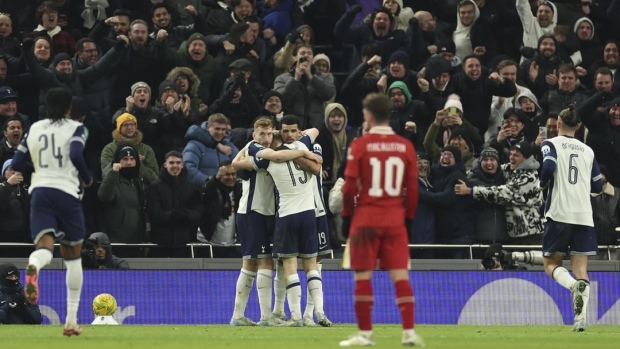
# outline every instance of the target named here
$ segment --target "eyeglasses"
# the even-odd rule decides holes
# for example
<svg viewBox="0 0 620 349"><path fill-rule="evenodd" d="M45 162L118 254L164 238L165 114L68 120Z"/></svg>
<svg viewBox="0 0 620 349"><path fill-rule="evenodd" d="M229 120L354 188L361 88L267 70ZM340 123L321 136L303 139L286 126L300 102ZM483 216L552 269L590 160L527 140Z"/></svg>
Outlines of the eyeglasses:
<svg viewBox="0 0 620 349"><path fill-rule="evenodd" d="M452 153L446 152L447 153L443 153L442 152L441 157L450 158L454 158L454 155Z"/></svg>

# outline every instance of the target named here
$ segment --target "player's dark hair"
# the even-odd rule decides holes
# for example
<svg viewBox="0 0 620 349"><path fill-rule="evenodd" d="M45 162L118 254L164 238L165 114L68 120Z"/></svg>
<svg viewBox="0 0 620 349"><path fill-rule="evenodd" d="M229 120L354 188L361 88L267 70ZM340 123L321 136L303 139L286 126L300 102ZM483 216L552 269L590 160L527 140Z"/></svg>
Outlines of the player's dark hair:
<svg viewBox="0 0 620 349"><path fill-rule="evenodd" d="M172 151L170 151L165 154L165 161L169 160L168 159L168 158L173 157L181 158L182 160L182 156L181 152L174 150Z"/></svg>
<svg viewBox="0 0 620 349"><path fill-rule="evenodd" d="M23 121L20 117L16 116L13 116L6 120L3 125L3 130L6 131L7 131L8 127L9 127L9 123L13 121L19 121L23 129Z"/></svg>
<svg viewBox="0 0 620 349"><path fill-rule="evenodd" d="M291 114L286 114L288 115L284 115L280 121L280 124L283 125L296 125L299 127L301 127L300 123L300 119L295 115Z"/></svg>
<svg viewBox="0 0 620 349"><path fill-rule="evenodd" d="M575 103L571 103L568 107L560 112L558 116L561 120L564 127L568 129L573 130L578 126L581 121L577 113Z"/></svg>
<svg viewBox="0 0 620 349"><path fill-rule="evenodd" d="M70 113L72 105L72 93L66 88L60 87L49 89L47 93L46 98L47 117L52 120L52 122L63 120L67 117L65 116Z"/></svg>
<svg viewBox="0 0 620 349"><path fill-rule="evenodd" d="M378 93L371 93L366 96L363 101L363 108L372 114L377 122L386 122L390 120L391 114L393 107L392 101L387 95Z"/></svg>

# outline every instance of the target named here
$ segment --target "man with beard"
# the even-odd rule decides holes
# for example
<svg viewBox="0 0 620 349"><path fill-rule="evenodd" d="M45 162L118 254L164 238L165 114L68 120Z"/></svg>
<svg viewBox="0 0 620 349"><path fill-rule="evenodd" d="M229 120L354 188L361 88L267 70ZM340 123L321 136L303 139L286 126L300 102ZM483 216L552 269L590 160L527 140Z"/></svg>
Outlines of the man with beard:
<svg viewBox="0 0 620 349"><path fill-rule="evenodd" d="M155 151L156 159L163 160L163 155L160 146L161 135L162 131L160 124L164 114L163 110L151 107L152 90L148 84L140 80L131 86L131 94L125 98L125 107L116 111L112 118L112 124L116 126L118 117L123 114L128 113L135 117L138 122L138 129L142 135L142 142L151 147Z"/></svg>
<svg viewBox="0 0 620 349"><path fill-rule="evenodd" d="M20 271L14 264L8 263L0 265L0 324L29 324L38 325L42 323L42 316L38 305L32 305L25 301L23 286L20 282Z"/></svg>
<svg viewBox="0 0 620 349"><path fill-rule="evenodd" d="M121 108L125 105L126 93L136 81L142 81L151 86L158 86L159 83L164 80L165 68L158 57L155 45L149 40L147 23L141 20L135 20L131 23L128 38L130 43L128 49L123 52L118 62L114 67L112 71L116 72L116 80L111 91L111 110L116 110Z"/></svg>
<svg viewBox="0 0 620 349"><path fill-rule="evenodd" d="M544 35L551 35L555 26L558 24L557 17L558 16L556 7L552 2L546 1L539 5L537 11L535 18L528 0L517 0L516 4L517 12L521 20L523 28L523 46L528 47L537 47L536 42L540 43L539 39Z"/></svg>
<svg viewBox="0 0 620 349"><path fill-rule="evenodd" d="M387 63L391 53L399 49L407 47L408 39L404 31L400 30L394 30L394 19L392 14L386 8L377 9L371 14L370 23L363 22L355 26L352 26L356 13L356 9L360 9L359 6L353 6L350 10L345 13L335 25L333 33L334 37L342 42L352 43L359 52L363 45L373 42L377 44L381 53L381 62Z"/></svg>
<svg viewBox="0 0 620 349"><path fill-rule="evenodd" d="M6 120L3 126L4 133L4 137L0 141L0 164L7 160L13 158L14 155L23 137L24 132L21 119L17 117L13 117Z"/></svg>
<svg viewBox="0 0 620 349"><path fill-rule="evenodd" d="M97 45L101 48L102 52L106 52L115 45L118 40L117 37L121 35L128 36L129 32L130 24L133 18L133 14L129 11L125 9L117 9L113 12L112 17L107 18L105 21L100 21L93 27L88 36L95 41Z"/></svg>
<svg viewBox="0 0 620 349"><path fill-rule="evenodd" d="M130 269L128 262L114 255L112 249L111 242L107 234L100 232L92 233L85 242L82 251L82 264L85 269L107 269L126 270Z"/></svg>
<svg viewBox="0 0 620 349"><path fill-rule="evenodd" d="M151 18L153 25L153 29L150 35L151 40L155 40L159 30L165 30L168 34L168 39L167 43L170 48L174 50L178 49L182 42L195 32L199 33L204 31L204 17L199 14L196 8L192 4L183 9L188 13L192 15L193 19L193 23L188 25L181 25L177 26L173 25L171 16L167 4L163 3L156 3L151 8Z"/></svg>
<svg viewBox="0 0 620 349"><path fill-rule="evenodd" d="M481 201L477 201L473 209L474 221L475 221L474 244L483 244L506 243L509 238L507 231L505 212L505 206ZM481 153L479 166L476 167L469 173L468 180L471 186L480 186L485 187L500 186L505 183L503 172L500 167L500 153L495 149L490 147L484 149ZM479 256L474 256L475 260Z"/></svg>
<svg viewBox="0 0 620 349"><path fill-rule="evenodd" d="M609 170L609 177L606 179L614 186L620 186L620 98L616 98L612 100L613 96L610 92L598 92L591 97L584 101L578 109L579 117L588 130L588 134L586 144L592 148L598 162L607 166ZM609 107L605 111L598 110L598 107L605 103L609 103Z"/></svg>
<svg viewBox="0 0 620 349"><path fill-rule="evenodd" d="M613 74L613 80L616 85L620 78L620 69L618 69L620 65L619 56L619 50L618 43L614 41L608 41L604 46L602 59L600 59L593 63L587 71L588 75L584 81L587 84L594 80L594 75L599 68L605 67L611 70Z"/></svg>
<svg viewBox="0 0 620 349"><path fill-rule="evenodd" d="M390 126L396 134L406 138L412 142L416 149L422 149L422 143L426 130L430 124L424 103L418 100L412 100L411 93L406 85L401 81L396 81L390 85L387 93L393 104L393 108L390 120Z"/></svg>
<svg viewBox="0 0 620 349"><path fill-rule="evenodd" d="M506 206L506 213L507 231L510 238L508 243L518 245L541 244L543 230L541 212L543 201L542 193L538 186L538 172L539 164L532 155L532 148L529 142L523 141L511 147L509 163L500 166L507 181L504 185L482 186L473 186L461 181L452 188L458 196L472 197L477 200L483 200L489 203Z"/></svg>
<svg viewBox="0 0 620 349"><path fill-rule="evenodd" d="M146 209L151 225L151 241L159 246L149 251L149 257L168 258L191 257L190 249L185 245L196 240L196 230L203 215L203 203L199 187L195 186L189 179L183 163L182 154L176 150L166 153L163 167L159 173L159 177L146 189Z"/></svg>
<svg viewBox="0 0 620 349"><path fill-rule="evenodd" d="M554 87L558 82L557 71L562 63L556 54L557 44L556 38L553 35L547 34L540 37L537 47L539 52L534 58L525 60L521 65L519 71L519 80L537 96L542 96L548 90Z"/></svg>
<svg viewBox="0 0 620 349"><path fill-rule="evenodd" d="M597 60L602 48L597 38L595 38L595 28L593 23L588 17L582 17L576 21L573 29L580 43L580 47L579 51L581 56L581 61L580 65L584 67L589 67Z"/></svg>
<svg viewBox="0 0 620 349"><path fill-rule="evenodd" d="M150 146L142 142L143 136L142 132L137 129L138 123L136 117L128 113L122 113L116 120L116 128L112 133L113 141L104 147L101 154L101 161L102 173L104 178L112 169L114 157L119 145L130 144L138 153L137 157L141 164L138 168L143 181L147 185L156 179L159 168L158 167L154 151Z"/></svg>

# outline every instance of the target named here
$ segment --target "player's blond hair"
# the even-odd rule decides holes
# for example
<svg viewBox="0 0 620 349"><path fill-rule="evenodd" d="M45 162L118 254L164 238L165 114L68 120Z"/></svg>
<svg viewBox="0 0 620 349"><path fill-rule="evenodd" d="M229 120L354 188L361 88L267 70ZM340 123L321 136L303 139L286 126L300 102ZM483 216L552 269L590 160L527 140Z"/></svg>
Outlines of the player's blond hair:
<svg viewBox="0 0 620 349"><path fill-rule="evenodd" d="M270 117L262 116L255 121L253 126L255 130L258 128L273 128L273 126L274 126L271 118Z"/></svg>

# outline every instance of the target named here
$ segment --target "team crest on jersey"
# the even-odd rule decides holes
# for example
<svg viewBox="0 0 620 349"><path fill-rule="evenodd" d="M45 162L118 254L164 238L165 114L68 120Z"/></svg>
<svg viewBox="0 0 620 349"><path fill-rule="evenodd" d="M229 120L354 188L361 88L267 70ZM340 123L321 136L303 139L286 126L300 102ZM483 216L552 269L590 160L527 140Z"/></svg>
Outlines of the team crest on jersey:
<svg viewBox="0 0 620 349"><path fill-rule="evenodd" d="M544 145L541 149L542 154L545 155L550 152L550 147L548 145Z"/></svg>

